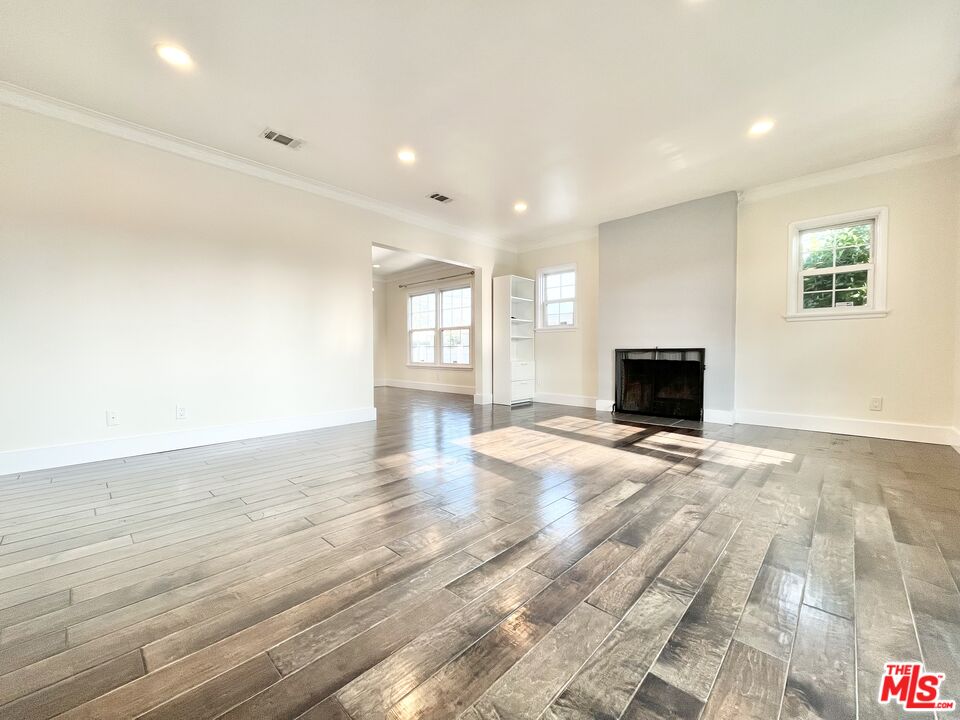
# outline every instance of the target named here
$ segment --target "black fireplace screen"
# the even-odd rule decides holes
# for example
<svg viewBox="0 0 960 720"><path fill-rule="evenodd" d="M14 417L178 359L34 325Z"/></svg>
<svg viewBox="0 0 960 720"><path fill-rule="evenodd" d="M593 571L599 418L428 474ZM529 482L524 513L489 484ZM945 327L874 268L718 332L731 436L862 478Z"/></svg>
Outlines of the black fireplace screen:
<svg viewBox="0 0 960 720"><path fill-rule="evenodd" d="M616 349L615 354L615 411L663 417L702 420L705 359L705 348L665 349Z"/></svg>

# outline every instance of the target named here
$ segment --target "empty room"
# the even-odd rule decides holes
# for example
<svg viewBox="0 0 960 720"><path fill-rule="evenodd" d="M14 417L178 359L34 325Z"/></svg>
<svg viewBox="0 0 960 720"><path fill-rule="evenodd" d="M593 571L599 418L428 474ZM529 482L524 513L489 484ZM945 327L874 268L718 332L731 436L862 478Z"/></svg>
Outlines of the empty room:
<svg viewBox="0 0 960 720"><path fill-rule="evenodd" d="M947 720L960 716L960 7L958 0L514 0L279 0L83 0L0 0L0 719L340 720Z"/></svg>

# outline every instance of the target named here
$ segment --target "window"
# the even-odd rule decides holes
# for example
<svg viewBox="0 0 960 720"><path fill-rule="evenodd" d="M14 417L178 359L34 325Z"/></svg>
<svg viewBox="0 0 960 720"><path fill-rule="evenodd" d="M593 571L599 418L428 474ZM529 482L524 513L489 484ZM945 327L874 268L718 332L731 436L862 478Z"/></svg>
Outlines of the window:
<svg viewBox="0 0 960 720"><path fill-rule="evenodd" d="M436 291L409 296L409 315L410 363L434 364L436 351Z"/></svg>
<svg viewBox="0 0 960 720"><path fill-rule="evenodd" d="M415 365L471 367L472 293L470 286L453 288L435 289L409 294L408 302L409 363Z"/></svg>
<svg viewBox="0 0 960 720"><path fill-rule="evenodd" d="M539 295L538 316L538 329L573 329L576 325L576 266L561 267L541 270L538 274L538 291Z"/></svg>
<svg viewBox="0 0 960 720"><path fill-rule="evenodd" d="M886 314L885 295L885 270L886 208L880 208L793 223L790 227L791 259L786 320L819 319L849 317L881 317Z"/></svg>

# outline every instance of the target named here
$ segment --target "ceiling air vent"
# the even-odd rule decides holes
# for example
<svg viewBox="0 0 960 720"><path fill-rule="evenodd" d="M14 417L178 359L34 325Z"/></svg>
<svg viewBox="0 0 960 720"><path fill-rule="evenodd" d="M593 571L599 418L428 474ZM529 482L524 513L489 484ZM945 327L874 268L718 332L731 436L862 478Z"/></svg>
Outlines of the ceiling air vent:
<svg viewBox="0 0 960 720"><path fill-rule="evenodd" d="M439 193L435 193L428 196L428 198L436 200L438 202L446 204L452 202L453 200L452 198Z"/></svg>
<svg viewBox="0 0 960 720"><path fill-rule="evenodd" d="M299 149L303 144L303 140L294 138L266 127L266 129L261 133L261 137L280 144L292 149Z"/></svg>

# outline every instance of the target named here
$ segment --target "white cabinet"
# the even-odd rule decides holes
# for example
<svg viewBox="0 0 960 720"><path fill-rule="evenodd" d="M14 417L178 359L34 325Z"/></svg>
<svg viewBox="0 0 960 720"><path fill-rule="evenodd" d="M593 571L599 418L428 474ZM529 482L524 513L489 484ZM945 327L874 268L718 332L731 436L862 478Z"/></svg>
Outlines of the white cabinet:
<svg viewBox="0 0 960 720"><path fill-rule="evenodd" d="M493 366L494 404L510 405L533 401L535 386L534 330L535 326L535 282L531 279L510 275L493 278L493 347L494 361Z"/></svg>
<svg viewBox="0 0 960 720"><path fill-rule="evenodd" d="M512 382L511 393L511 404L515 403L532 402L534 393L534 380L516 380Z"/></svg>
<svg viewBox="0 0 960 720"><path fill-rule="evenodd" d="M513 381L534 380L534 363L531 361L524 361L520 362L513 362L512 364L511 373Z"/></svg>

